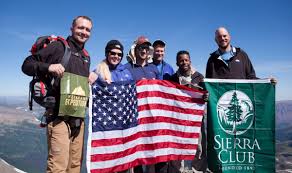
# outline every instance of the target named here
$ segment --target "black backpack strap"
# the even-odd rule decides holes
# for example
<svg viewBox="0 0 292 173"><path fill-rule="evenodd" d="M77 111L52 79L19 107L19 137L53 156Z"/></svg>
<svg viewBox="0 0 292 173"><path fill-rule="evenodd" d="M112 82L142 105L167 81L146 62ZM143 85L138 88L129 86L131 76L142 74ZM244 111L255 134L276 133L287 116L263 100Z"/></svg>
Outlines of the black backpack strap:
<svg viewBox="0 0 292 173"><path fill-rule="evenodd" d="M65 48L65 51L61 61L61 63L66 70L66 68L67 66L71 56L71 50L69 46L67 41L63 38L62 37L58 37L58 41L59 39L63 44Z"/></svg>
<svg viewBox="0 0 292 173"><path fill-rule="evenodd" d="M65 52L62 59L61 63L66 70L66 68L67 66L71 56L71 51L69 47L67 46L65 46Z"/></svg>
<svg viewBox="0 0 292 173"><path fill-rule="evenodd" d="M33 95L32 91L33 91L32 87L33 87L30 82L29 87L29 99L28 97L29 101L28 99L29 106L29 110L33 111L32 110L33 104ZM35 78L35 76L33 76L33 81Z"/></svg>
<svg viewBox="0 0 292 173"><path fill-rule="evenodd" d="M65 49L64 54L62 58L61 63L65 69L66 69L70 59L71 55L71 50L67 41L63 38L61 37L56 38L63 43ZM53 78L51 82L51 86L52 84L54 87L55 83L59 83L60 79L58 76L57 78Z"/></svg>

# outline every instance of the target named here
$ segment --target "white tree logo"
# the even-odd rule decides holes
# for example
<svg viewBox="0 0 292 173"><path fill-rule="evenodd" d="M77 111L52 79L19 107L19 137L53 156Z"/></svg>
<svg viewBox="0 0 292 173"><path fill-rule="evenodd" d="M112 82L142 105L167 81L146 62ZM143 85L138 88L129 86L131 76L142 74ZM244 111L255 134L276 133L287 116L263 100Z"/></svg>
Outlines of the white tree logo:
<svg viewBox="0 0 292 173"><path fill-rule="evenodd" d="M217 106L217 111L218 121L222 130L223 130L227 133L233 135L240 135L244 133L252 126L253 122L254 112L253 105L249 97L244 93L240 91L236 90L232 90L223 94L218 101Z"/></svg>

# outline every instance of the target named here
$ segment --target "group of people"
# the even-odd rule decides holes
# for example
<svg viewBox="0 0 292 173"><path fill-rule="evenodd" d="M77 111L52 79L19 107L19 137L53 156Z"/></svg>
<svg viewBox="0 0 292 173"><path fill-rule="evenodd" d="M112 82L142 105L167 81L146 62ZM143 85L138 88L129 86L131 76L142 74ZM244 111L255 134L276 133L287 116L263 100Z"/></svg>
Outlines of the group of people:
<svg viewBox="0 0 292 173"><path fill-rule="evenodd" d="M191 57L189 52L185 50L178 51L176 57L177 71L174 71L173 67L164 60L166 43L161 40L157 40L152 43L144 36L138 37L127 56L128 63L124 65L121 62L124 55L124 46L119 40L110 40L105 47L105 57L96 67L91 73L90 70L90 59L88 55L84 55L84 47L86 42L90 37L93 24L91 19L86 16L78 16L73 21L71 29L71 35L66 39L72 51L69 63L66 68L61 65L61 61L64 53L64 48L62 44L58 42L51 43L47 48L40 51L38 57L41 57L41 61L34 56L27 57L22 65L22 69L25 74L32 76L36 74L46 74L55 76L61 78L65 71L75 74L87 77L90 84L94 83L97 79L109 83L120 81L150 79L169 80L183 85L187 85L191 87L200 88L199 84L204 80L204 76L192 66ZM52 113L47 119L47 136L48 146L47 173L64 172L73 173L77 173L81 171L82 154L84 135L84 119L80 118L81 122L79 126L73 127L78 129L77 135L72 136L71 133L74 129L68 125L68 120L58 116L58 112L60 100L60 84L57 83L55 96L57 101ZM207 78L236 79L257 79L253 66L247 54L242 49L232 46L230 42L231 38L229 33L225 27L219 27L215 33L215 40L219 48L211 54L208 61L205 76ZM138 166L134 168L134 172L180 172L181 165L181 161L172 161L165 163L158 163L154 165L146 166ZM202 125L201 144L195 158L191 164L194 169L200 171L205 172L207 168L207 161L205 141L206 137ZM149 62L149 57L151 57L152 62Z"/></svg>

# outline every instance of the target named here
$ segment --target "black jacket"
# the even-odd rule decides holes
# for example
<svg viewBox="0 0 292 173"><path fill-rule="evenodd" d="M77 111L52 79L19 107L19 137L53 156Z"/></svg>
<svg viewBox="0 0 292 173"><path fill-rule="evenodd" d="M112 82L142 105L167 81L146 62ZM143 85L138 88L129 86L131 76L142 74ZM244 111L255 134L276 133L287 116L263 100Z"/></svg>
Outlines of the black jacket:
<svg viewBox="0 0 292 173"><path fill-rule="evenodd" d="M191 75L191 83L194 84L198 84L203 80L204 76L200 73L196 71L195 73ZM179 81L179 77L177 73L177 72L171 76L169 80L177 83L181 83Z"/></svg>
<svg viewBox="0 0 292 173"><path fill-rule="evenodd" d="M30 76L39 75L43 76L46 75L53 76L48 71L50 64L57 64L61 62L65 51L64 44L59 41L50 43L47 47L40 50L36 55L27 57L24 61L22 67L22 71L26 74ZM90 58L85 50L77 44L72 36L69 36L67 39L71 52L71 56L65 71L82 76L89 77ZM57 113L59 105L60 97L60 83L58 82L54 84L54 90L53 94L56 99L55 113ZM41 59L37 61L37 57Z"/></svg>
<svg viewBox="0 0 292 173"><path fill-rule="evenodd" d="M255 71L251 62L248 56L244 51L239 48L234 48L233 46L233 53L235 54L230 60L226 62L220 58L220 53L219 55L218 50L212 53L208 60L206 70L206 78L228 79L257 79Z"/></svg>

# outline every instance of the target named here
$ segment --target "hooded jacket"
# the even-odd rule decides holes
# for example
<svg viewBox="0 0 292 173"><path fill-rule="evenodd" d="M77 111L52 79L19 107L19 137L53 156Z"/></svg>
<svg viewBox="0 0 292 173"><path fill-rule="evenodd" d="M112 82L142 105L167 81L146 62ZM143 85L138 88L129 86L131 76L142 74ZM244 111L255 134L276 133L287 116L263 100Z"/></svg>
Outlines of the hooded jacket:
<svg viewBox="0 0 292 173"><path fill-rule="evenodd" d="M141 65L136 64L135 50L136 44L134 43L131 47L129 52L127 56L127 60L128 62L125 66L130 72L132 74L133 80L138 81L136 80L147 79L159 79L159 73L157 68L154 64L146 63L146 65L142 67ZM154 48L150 47L150 52L148 57L148 61L149 63L149 58L152 58L152 56L149 56L153 54L153 49Z"/></svg>

